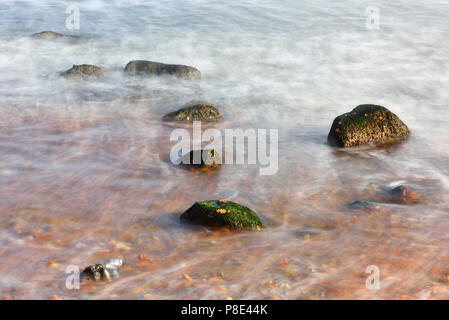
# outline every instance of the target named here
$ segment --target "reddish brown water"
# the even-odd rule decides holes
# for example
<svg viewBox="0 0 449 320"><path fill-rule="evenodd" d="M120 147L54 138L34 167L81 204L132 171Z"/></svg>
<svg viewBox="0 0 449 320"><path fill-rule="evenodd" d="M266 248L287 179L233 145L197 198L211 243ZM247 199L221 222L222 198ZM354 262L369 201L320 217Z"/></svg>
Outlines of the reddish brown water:
<svg viewBox="0 0 449 320"><path fill-rule="evenodd" d="M224 1L78 1L81 13L80 30L68 30L64 25L67 15L64 1L0 1L0 297L18 299L222 299L434 299L449 298L449 197L448 60L448 12L446 1L378 1L381 23L378 29L367 28L367 5L360 1L302 1L242 0L231 3ZM218 172L184 170L170 163L169 154L174 143L169 140L173 128L190 126L163 124L160 117L192 99L208 101L218 106L226 121L213 126L221 130L228 128L279 129L279 170L272 177L259 175L259 166L224 165ZM387 106L407 124L412 132L410 139L397 147L359 150L341 150L329 147L325 141L332 121L338 115L366 102ZM260 232L233 232L181 225L179 215L197 200L230 199L256 210L266 227ZM192 84L168 78L132 79L123 75L124 65L135 58L196 66L202 73L201 82ZM80 290L68 290L65 285L67 265L83 267L111 258L124 258L121 276L108 283L83 283ZM425 201L412 205L381 205L362 210L351 209L346 205L356 199L385 202L385 190L401 181L422 187ZM101 66L108 76L100 82L75 82L59 78L57 73L83 63ZM44 41L29 39L29 35L46 29L81 36L80 40ZM380 290L366 289L367 266L376 265L380 272Z"/></svg>
<svg viewBox="0 0 449 320"><path fill-rule="evenodd" d="M161 123L148 114L136 112L104 116L80 117L6 119L1 124L0 238L1 278L0 296L18 299L78 298L185 299L222 299L229 296L235 299L448 298L449 252L446 247L449 222L447 215L448 203L440 182L434 179L417 178L425 168L412 172L396 164L412 158L445 166L447 158L439 157L414 138L396 148L343 151L329 147L325 144L325 132L303 134L301 127L280 130L280 162L278 174L271 176L260 176L256 166L225 165L216 172L183 170L169 163L169 135L173 127ZM239 202L254 209L265 223L264 231L236 233L182 225L178 216L196 200L224 198ZM363 211L351 210L345 206L353 199L383 200L381 191L389 182L403 180L425 187L428 193L425 203L411 206L399 205ZM65 289L65 268L69 265L85 266L120 256L126 262L120 277L109 283L83 283L80 290ZM365 270L371 264L380 268L381 289L373 292L365 287ZM230 126L228 122L215 126L220 129Z"/></svg>

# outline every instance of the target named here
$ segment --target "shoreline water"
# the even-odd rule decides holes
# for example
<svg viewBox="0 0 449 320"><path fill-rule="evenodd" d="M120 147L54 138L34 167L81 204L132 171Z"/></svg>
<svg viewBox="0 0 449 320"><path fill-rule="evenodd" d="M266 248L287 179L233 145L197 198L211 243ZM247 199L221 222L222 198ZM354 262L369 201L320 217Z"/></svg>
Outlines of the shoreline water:
<svg viewBox="0 0 449 320"><path fill-rule="evenodd" d="M366 30L362 5L341 7L323 0L322 5L288 3L283 6L274 2L233 4L234 10L213 1L209 6L175 1L152 8L120 4L108 7L101 1L81 1L81 38L75 42L31 40L28 35L46 29L60 30L61 8L24 1L24 14L10 3L0 4L0 15L10 16L0 24L12 34L0 39L0 235L0 295L21 299L128 299L322 299L448 299L447 267L449 260L447 249L449 161L447 133L447 51L443 40L449 31L444 13L419 1L408 7L381 2L385 20L403 22L425 9L433 19L416 20L416 25L386 24L377 32ZM217 173L181 170L169 162L170 134L175 127L191 130L191 125L162 123L162 116L190 100L204 99L221 105L224 121L210 126L222 130L229 128L279 128L279 167L275 176L259 176L259 166L223 166ZM392 148L335 149L325 141L334 117L364 102L385 105L407 124L413 134L403 144ZM267 226L262 232L236 233L182 225L178 217L197 200L229 199L254 209ZM131 79L122 75L125 64L135 58L196 66L203 73L201 83L188 83L168 78ZM86 284L79 290L65 289L65 268L69 265L85 266L117 257L125 259L120 277L106 284ZM396 182L420 185L429 193L424 203L409 205L390 205L372 209L352 209L347 205L356 200L383 201L381 192ZM100 65L109 75L100 82L75 82L57 78L57 73L83 63ZM366 267L377 264L381 272L381 290L373 291L365 288ZM96 22L89 18L102 13L105 18ZM35 17L46 14L43 24Z"/></svg>

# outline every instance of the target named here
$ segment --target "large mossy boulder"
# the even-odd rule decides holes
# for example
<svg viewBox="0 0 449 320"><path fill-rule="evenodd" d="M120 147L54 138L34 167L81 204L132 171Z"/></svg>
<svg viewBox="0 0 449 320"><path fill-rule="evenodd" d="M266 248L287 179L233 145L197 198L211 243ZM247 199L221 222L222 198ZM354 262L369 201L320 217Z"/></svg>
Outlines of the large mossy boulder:
<svg viewBox="0 0 449 320"><path fill-rule="evenodd" d="M181 216L181 220L189 223L207 226L218 227L227 227L233 230L259 230L264 226L255 212L244 206L231 201L221 200L209 200L207 201L201 201L197 202L184 213Z"/></svg>
<svg viewBox="0 0 449 320"><path fill-rule="evenodd" d="M223 118L218 109L210 104L203 102L190 102L180 109L167 114L161 119L164 121L173 121L188 122L199 121L216 122L222 120Z"/></svg>
<svg viewBox="0 0 449 320"><path fill-rule="evenodd" d="M124 70L127 74L132 75L142 75L140 76L149 75L172 75L182 79L191 80L197 80L201 78L201 74L199 70L193 67L188 66L184 65L166 64L157 62L141 60L134 60L127 64Z"/></svg>
<svg viewBox="0 0 449 320"><path fill-rule="evenodd" d="M393 113L383 106L373 105L360 105L348 113L338 116L333 123L328 136L328 141L331 145L341 147L354 147L366 144L383 145L403 141L409 136L409 128Z"/></svg>
<svg viewBox="0 0 449 320"><path fill-rule="evenodd" d="M220 154L216 150L212 149L198 149L196 150L192 150L182 156L180 160L182 165L189 165L204 168L211 168L215 169L221 167L222 161Z"/></svg>
<svg viewBox="0 0 449 320"><path fill-rule="evenodd" d="M66 71L61 73L61 76L68 78L75 79L85 79L83 80L92 79L98 79L106 77L104 72L100 67L92 65L82 64L84 65L75 65L70 69Z"/></svg>

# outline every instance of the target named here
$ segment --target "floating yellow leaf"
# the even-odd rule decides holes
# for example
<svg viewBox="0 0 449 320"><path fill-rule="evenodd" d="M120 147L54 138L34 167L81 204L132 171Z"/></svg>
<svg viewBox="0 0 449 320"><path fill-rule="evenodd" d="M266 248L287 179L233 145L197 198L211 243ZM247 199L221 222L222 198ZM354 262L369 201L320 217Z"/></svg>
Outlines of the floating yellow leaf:
<svg viewBox="0 0 449 320"><path fill-rule="evenodd" d="M188 274L184 273L183 276L186 280L191 281L192 281L192 279Z"/></svg>

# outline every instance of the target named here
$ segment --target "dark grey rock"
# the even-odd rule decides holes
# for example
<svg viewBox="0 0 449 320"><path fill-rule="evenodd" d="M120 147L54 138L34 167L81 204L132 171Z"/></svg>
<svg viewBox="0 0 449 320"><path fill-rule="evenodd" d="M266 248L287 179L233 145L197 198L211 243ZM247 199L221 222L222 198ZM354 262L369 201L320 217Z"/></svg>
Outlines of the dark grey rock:
<svg viewBox="0 0 449 320"><path fill-rule="evenodd" d="M157 62L141 60L134 60L127 64L124 70L126 74L133 75L158 75L172 75L182 79L191 80L198 80L201 78L201 74L199 70L193 67L188 66L184 65L166 64Z"/></svg>
<svg viewBox="0 0 449 320"><path fill-rule="evenodd" d="M221 157L218 152L213 149L199 149L197 150L192 150L186 154L181 157L181 164L185 165L201 167L206 168L219 168L222 163Z"/></svg>

